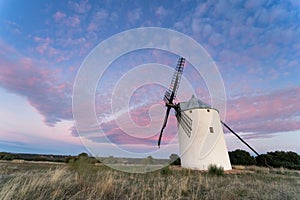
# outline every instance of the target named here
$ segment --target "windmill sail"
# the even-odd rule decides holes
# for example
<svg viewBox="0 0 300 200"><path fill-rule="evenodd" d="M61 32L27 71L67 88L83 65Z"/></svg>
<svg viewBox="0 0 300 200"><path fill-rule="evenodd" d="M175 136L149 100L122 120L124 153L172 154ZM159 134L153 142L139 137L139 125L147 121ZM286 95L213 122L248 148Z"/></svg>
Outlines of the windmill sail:
<svg viewBox="0 0 300 200"><path fill-rule="evenodd" d="M185 63L185 58L180 58L175 69L175 73L174 74L170 85L168 89L165 94L164 99L165 103L171 103L172 105L174 98L175 100L176 96L179 85L183 71L183 70Z"/></svg>
<svg viewBox="0 0 300 200"><path fill-rule="evenodd" d="M163 131L166 126L167 122L171 107L170 106L168 107L167 108L163 124L159 137L158 144L159 148L160 147L161 139L162 139L162 135Z"/></svg>
<svg viewBox="0 0 300 200"><path fill-rule="evenodd" d="M166 112L162 128L160 132L159 138L158 141L158 146L160 147L162 136L163 131L167 124L168 117L170 112L170 109L175 106L173 102L174 98L175 99L180 82L183 71L183 70L185 63L185 58L181 58L183 57L179 58L176 68L175 67L175 72L172 79L170 86L166 92L163 99L166 104L167 109Z"/></svg>

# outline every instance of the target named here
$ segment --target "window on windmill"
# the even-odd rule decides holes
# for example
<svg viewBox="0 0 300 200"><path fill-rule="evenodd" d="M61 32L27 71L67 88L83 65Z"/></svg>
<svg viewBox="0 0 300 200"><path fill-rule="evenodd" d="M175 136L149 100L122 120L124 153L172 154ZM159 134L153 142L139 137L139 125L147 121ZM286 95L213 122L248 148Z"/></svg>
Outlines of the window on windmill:
<svg viewBox="0 0 300 200"><path fill-rule="evenodd" d="M213 127L209 127L210 133L214 133L214 131Z"/></svg>
<svg viewBox="0 0 300 200"><path fill-rule="evenodd" d="M192 110L188 111L191 113L192 113Z"/></svg>
<svg viewBox="0 0 300 200"><path fill-rule="evenodd" d="M210 112L209 108L208 110L207 108L207 112Z"/></svg>

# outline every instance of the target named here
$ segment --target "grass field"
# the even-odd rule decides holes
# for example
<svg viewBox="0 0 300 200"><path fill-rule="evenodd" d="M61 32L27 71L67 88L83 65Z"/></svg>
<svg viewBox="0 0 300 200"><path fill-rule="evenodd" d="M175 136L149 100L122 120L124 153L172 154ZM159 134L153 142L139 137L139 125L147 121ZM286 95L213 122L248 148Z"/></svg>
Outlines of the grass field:
<svg viewBox="0 0 300 200"><path fill-rule="evenodd" d="M31 162L10 162L0 161L0 199L227 199L300 199L300 172L283 169L273 169L253 167L236 167L235 170L227 172L222 176L215 176L204 172L182 169L178 167L168 167L154 172L143 174L133 174L116 171L102 165L98 166L82 163L70 165L63 164Z"/></svg>

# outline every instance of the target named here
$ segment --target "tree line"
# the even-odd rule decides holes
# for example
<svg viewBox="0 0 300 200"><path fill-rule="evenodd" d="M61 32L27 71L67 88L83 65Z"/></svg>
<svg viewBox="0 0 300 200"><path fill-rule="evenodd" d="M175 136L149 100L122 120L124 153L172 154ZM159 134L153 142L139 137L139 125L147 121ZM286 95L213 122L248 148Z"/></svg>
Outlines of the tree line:
<svg viewBox="0 0 300 200"><path fill-rule="evenodd" d="M300 155L294 152L290 151L284 152L286 151L281 151L269 152L255 157L250 155L250 153L244 150L239 149L229 152L230 161L232 165L252 165L272 167L277 168L281 167L289 169L293 169L300 170ZM93 157L89 157L87 153L82 153L77 156L51 155L29 154L17 154L4 152L0 152L0 160L13 160L18 159L32 161L44 161L59 162L63 162L67 163L76 161L81 157L88 157L92 163L100 162ZM171 165L181 165L180 157L176 154L171 154L169 158ZM153 163L153 159L150 155L142 161L149 164Z"/></svg>
<svg viewBox="0 0 300 200"><path fill-rule="evenodd" d="M300 157L297 153L290 151L286 151L288 152L282 151L268 152L255 157L251 156L249 152L242 150L239 149L234 151L229 152L229 154L230 160L232 165L251 165L264 166L277 168L281 167L289 169L293 169L300 170Z"/></svg>
<svg viewBox="0 0 300 200"><path fill-rule="evenodd" d="M294 152L290 151L285 152L283 151L267 152L269 153L259 155L255 157L250 155L250 153L244 150L238 149L234 151L230 151L229 154L230 161L232 165L253 165L271 167L277 168L281 167L289 169L293 169L300 170L300 155ZM175 155L177 154L171 154L170 159L174 162L171 164L176 165L180 165L181 162L179 156Z"/></svg>
<svg viewBox="0 0 300 200"><path fill-rule="evenodd" d="M98 162L100 162L93 157L89 157L86 153L81 153L76 156L66 155L39 154L32 154L20 153L16 153L0 152L0 160L5 160L9 161L14 160L18 160L35 161L39 161L58 162L62 162L67 163L78 160L81 157L87 157L95 163Z"/></svg>

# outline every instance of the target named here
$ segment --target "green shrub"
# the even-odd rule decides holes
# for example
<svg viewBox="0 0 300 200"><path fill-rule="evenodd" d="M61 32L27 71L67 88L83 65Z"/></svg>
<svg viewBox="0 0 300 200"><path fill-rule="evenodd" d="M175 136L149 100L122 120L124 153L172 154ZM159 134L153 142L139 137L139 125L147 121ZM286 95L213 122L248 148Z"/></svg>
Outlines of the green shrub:
<svg viewBox="0 0 300 200"><path fill-rule="evenodd" d="M261 155L256 157L257 162L258 166L269 166L277 168L284 167L282 168L293 169L299 170L300 168L300 157L297 153L289 151L289 152L280 151L276 151L274 152L269 152L266 154L261 154Z"/></svg>
<svg viewBox="0 0 300 200"><path fill-rule="evenodd" d="M94 164L94 160L89 157L88 156L83 154L78 154L80 155L76 158L72 158L68 160L68 164L70 169L76 173L76 178L77 176L78 181L84 184L88 184L92 182L93 182L96 177L97 172L96 168Z"/></svg>
<svg viewBox="0 0 300 200"><path fill-rule="evenodd" d="M160 174L163 175L171 175L172 174L172 170L168 167L170 166L167 166L165 167L160 170Z"/></svg>
<svg viewBox="0 0 300 200"><path fill-rule="evenodd" d="M181 165L181 161L180 157L176 154L171 154L169 158L170 158L170 163L171 165L175 165L180 166Z"/></svg>
<svg viewBox="0 0 300 200"><path fill-rule="evenodd" d="M232 165L255 165L256 163L256 162L255 158L251 156L249 152L243 150L237 149L237 150L230 152L229 153L230 161Z"/></svg>
<svg viewBox="0 0 300 200"><path fill-rule="evenodd" d="M223 176L224 174L224 168L220 166L219 168L217 165L209 165L208 170L208 174L211 175Z"/></svg>
<svg viewBox="0 0 300 200"><path fill-rule="evenodd" d="M7 160L10 161L16 158L16 156L13 156L15 155L9 153L5 153L1 159L3 160Z"/></svg>

